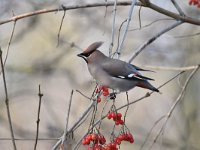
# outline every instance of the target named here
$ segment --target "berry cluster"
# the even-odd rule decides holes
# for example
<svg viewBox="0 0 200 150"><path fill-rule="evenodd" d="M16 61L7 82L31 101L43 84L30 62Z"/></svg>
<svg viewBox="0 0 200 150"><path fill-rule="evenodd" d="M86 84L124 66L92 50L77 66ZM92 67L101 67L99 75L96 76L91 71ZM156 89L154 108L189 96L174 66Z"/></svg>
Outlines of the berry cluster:
<svg viewBox="0 0 200 150"><path fill-rule="evenodd" d="M196 5L199 9L200 7L200 1L198 0L190 0L189 3L189 5Z"/></svg>
<svg viewBox="0 0 200 150"><path fill-rule="evenodd" d="M120 113L118 113L114 111L111 112L110 111L107 115L107 117L110 121L110 119L114 119L112 120L115 121L115 125L124 125L124 121L120 118L122 118L122 114Z"/></svg>
<svg viewBox="0 0 200 150"><path fill-rule="evenodd" d="M103 96L108 96L109 94L109 89L108 88L103 86L99 86L98 88L97 86L96 93L100 93L101 89L102 91Z"/></svg>
<svg viewBox="0 0 200 150"><path fill-rule="evenodd" d="M100 98L101 92L102 90L102 95L106 97L107 96L109 95L109 89L106 87L102 86L98 86L96 90L97 96L97 103L100 103L101 101L101 96Z"/></svg>
<svg viewBox="0 0 200 150"><path fill-rule="evenodd" d="M99 134L91 133L93 134L89 134L84 138L82 140L82 144L85 145L89 145L92 141L93 143L98 145L98 143L103 145L104 144L106 143L106 140L104 136L100 134Z"/></svg>
<svg viewBox="0 0 200 150"><path fill-rule="evenodd" d="M132 134L130 133L123 133L119 135L117 135L119 136L115 138L114 141L117 145L120 145L122 141L127 141L131 143L134 143L134 139Z"/></svg>

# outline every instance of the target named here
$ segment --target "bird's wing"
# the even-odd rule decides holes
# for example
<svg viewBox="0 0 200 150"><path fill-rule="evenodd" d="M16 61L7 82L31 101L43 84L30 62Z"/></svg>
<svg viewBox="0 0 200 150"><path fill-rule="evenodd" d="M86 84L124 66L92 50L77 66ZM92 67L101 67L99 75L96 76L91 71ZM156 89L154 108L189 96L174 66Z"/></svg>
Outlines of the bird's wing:
<svg viewBox="0 0 200 150"><path fill-rule="evenodd" d="M114 77L123 79L132 80L144 81L145 80L155 80L141 75L137 70L137 68L136 68L131 64L129 64L123 61L115 59L110 59L110 57L108 61L106 61L102 62L101 66L105 72Z"/></svg>
<svg viewBox="0 0 200 150"><path fill-rule="evenodd" d="M155 71L144 69L141 68L137 66L130 64L132 66L138 71L144 71L155 72Z"/></svg>

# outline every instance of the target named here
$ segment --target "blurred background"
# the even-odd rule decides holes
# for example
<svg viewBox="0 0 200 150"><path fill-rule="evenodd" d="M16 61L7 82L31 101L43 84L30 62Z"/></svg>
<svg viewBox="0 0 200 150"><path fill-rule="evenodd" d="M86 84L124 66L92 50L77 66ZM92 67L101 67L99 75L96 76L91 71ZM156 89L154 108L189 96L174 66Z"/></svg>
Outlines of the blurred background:
<svg viewBox="0 0 200 150"><path fill-rule="evenodd" d="M47 140L38 140L38 150L51 149L58 140L54 140L62 136L65 124L70 95L72 89L80 91L90 97L96 84L90 75L84 61L76 56L90 44L97 41L104 41L104 44L99 48L104 54L108 55L109 45L111 41L112 21L112 7L100 7L72 10L66 11L66 13L60 35L59 46L57 46L58 34L63 12L54 12L30 17L23 19L17 21L5 68L12 121L15 137L23 140L16 140L17 148L22 150L34 148L36 129L36 125L38 106L38 86L40 83L43 96L42 101L40 119L40 129L39 138L49 139ZM200 76L198 71L190 82L183 99L177 106L169 120L162 135L152 149L181 150L200 150L200 145L199 141L200 135ZM199 27L185 23L168 32L159 38L145 49L132 63L140 66L144 66L180 67L200 64L199 36L183 36L200 32ZM148 132L158 119L167 113L178 96L187 77L190 72L189 70L159 90L163 93L161 94L155 93L150 97L130 106L127 117L127 124L135 139L135 144L130 144L125 142L121 145L121 149L128 150L139 149L147 136ZM141 13L141 23L143 27L139 30L139 7L134 7L134 13L124 45L122 52L121 59L127 61L139 46L174 22L171 18L165 16L146 8L142 8ZM0 0L0 21L10 18L14 15L19 15L24 13L46 8L59 8L62 4L67 6L72 5L100 2L105 1L59 0L45 0L41 1L37 0ZM12 143L10 139L10 133L6 111L5 102L5 95L3 85L2 75L1 73L0 88L0 149L8 150L12 148ZM75 122L91 102L78 93L74 91L70 117L69 127ZM156 79L152 84L157 87L176 75L181 71L159 70L154 70L156 73L149 72L144 75ZM13 22L0 25L0 46L3 52L4 60L13 25ZM118 31L121 24L127 18L128 14L129 6L117 7L115 41L113 50L116 50ZM187 0L177 1L185 14L194 18L199 18L200 10L195 7L190 7ZM91 116L83 125L74 132L75 139L69 144L74 145L84 135L88 128ZM136 100L147 93L149 91L145 89L135 88L128 92L130 101ZM109 134L112 130L113 122L103 120L101 131L109 140ZM168 10L176 12L170 0L166 1L160 1L152 0L152 2L163 7ZM153 139L157 134L163 122L160 122L155 128L144 148L148 149ZM121 93L116 100L116 106L119 107L126 104L126 93ZM105 114L110 108L109 104L106 108ZM98 107L101 111L103 103ZM81 146L80 149L86 149L86 147ZM125 109L119 111L124 113Z"/></svg>

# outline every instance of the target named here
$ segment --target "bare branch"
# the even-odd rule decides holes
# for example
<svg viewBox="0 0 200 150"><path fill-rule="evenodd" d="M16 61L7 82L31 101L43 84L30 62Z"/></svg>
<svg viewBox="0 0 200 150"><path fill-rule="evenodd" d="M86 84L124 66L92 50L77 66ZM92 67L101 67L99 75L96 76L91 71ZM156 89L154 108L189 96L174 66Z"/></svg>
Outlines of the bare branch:
<svg viewBox="0 0 200 150"><path fill-rule="evenodd" d="M67 116L66 120L66 124L64 132L62 137L62 141L60 146L60 150L64 149L64 143L66 138L68 127L69 120L69 116L71 108L72 98L73 94L73 90L72 89L69 103Z"/></svg>
<svg viewBox="0 0 200 150"><path fill-rule="evenodd" d="M149 45L159 37L165 33L171 30L179 25L183 23L184 22L179 21L177 22L176 22L163 30L151 38L138 48L134 54L133 54L128 62L131 63L135 57L136 57Z"/></svg>
<svg viewBox="0 0 200 150"><path fill-rule="evenodd" d="M184 13L180 7L177 3L176 0L171 0L171 1L181 16L184 16Z"/></svg>
<svg viewBox="0 0 200 150"><path fill-rule="evenodd" d="M138 64L137 66L146 68L151 69L159 70L172 71L186 71L195 69L199 67L199 65L188 66L184 67L169 67L155 66L144 65L140 65Z"/></svg>
<svg viewBox="0 0 200 150"><path fill-rule="evenodd" d="M101 3L96 3L90 4L80 5L64 6L64 9L62 8L44 9L26 13L12 17L11 18L0 21L0 25L11 22L15 21L32 16L38 15L46 13L61 11L68 10L78 9L83 8L100 7L109 6L113 6L114 4L114 2L103 2ZM145 6L139 2L135 4L138 6L141 6L148 7L153 10L165 15L169 17L171 17L177 20L178 20L192 24L196 25L200 25L200 20L198 19L185 16L182 16L176 13L169 11L151 3L147 3L149 4ZM133 3L130 1L124 1L122 2L118 2L117 5L120 6L125 6L130 5Z"/></svg>
<svg viewBox="0 0 200 150"><path fill-rule="evenodd" d="M8 93L6 82L4 67L2 55L2 51L0 47L0 59L2 71L3 80L5 93L5 101L7 113L8 120L9 124L10 130L12 141L13 146L14 150L18 150L17 149L15 141L14 132L13 130L11 117L10 112L9 102Z"/></svg>
<svg viewBox="0 0 200 150"><path fill-rule="evenodd" d="M40 116L41 102L43 94L41 92L41 87L39 84L39 94L38 92L39 100L39 104L38 109L37 122L36 120L37 125L36 136L35 141L34 150L36 150L38 140L39 132L39 128Z"/></svg>
<svg viewBox="0 0 200 150"><path fill-rule="evenodd" d="M61 22L59 29L57 39L58 37L57 42L57 48L59 46L59 42L60 34L62 27L63 23L66 13L65 9L64 12L64 13L62 17Z"/></svg>
<svg viewBox="0 0 200 150"><path fill-rule="evenodd" d="M168 121L177 105L182 99L185 93L187 87L190 81L194 75L196 73L200 66L198 66L198 68L194 69L187 79L186 80L182 89L176 100L169 111L166 116L166 119L164 123L160 129L157 135L154 139L152 144L149 149L151 149L153 146L157 141L159 137L163 131Z"/></svg>
<svg viewBox="0 0 200 150"><path fill-rule="evenodd" d="M4 61L4 67L5 65L7 60L10 47L12 39L14 34L16 23L16 21L14 21L13 27L11 33L10 39L9 40L7 48L6 57Z"/></svg>
<svg viewBox="0 0 200 150"><path fill-rule="evenodd" d="M167 116L161 116L153 125L149 132L148 133L143 143L140 148L140 150L142 150L150 136L153 130L159 122L165 118Z"/></svg>
<svg viewBox="0 0 200 150"><path fill-rule="evenodd" d="M114 6L113 9L113 15L112 28L111 41L109 49L109 57L111 57L112 53L112 51L114 43L114 39L115 35L114 37L115 33L115 22L116 18L117 4L117 0L115 0Z"/></svg>
<svg viewBox="0 0 200 150"><path fill-rule="evenodd" d="M79 124L85 117L85 115L86 117L88 113L89 113L96 103L95 101L91 101L91 103L90 104L84 112L83 114L82 112L82 115L80 117L72 126L68 131L67 134L71 133L76 127L78 124L79 126ZM60 138L58 142L57 140L57 143L53 146L52 150L56 150L62 141Z"/></svg>
<svg viewBox="0 0 200 150"><path fill-rule="evenodd" d="M136 5L136 0L132 0L131 6L129 10L129 13L126 26L123 33L121 41L117 50L117 52L118 56L117 54L118 60L120 58L120 54L123 47L126 36L129 28L129 25L131 21L133 13L134 6Z"/></svg>

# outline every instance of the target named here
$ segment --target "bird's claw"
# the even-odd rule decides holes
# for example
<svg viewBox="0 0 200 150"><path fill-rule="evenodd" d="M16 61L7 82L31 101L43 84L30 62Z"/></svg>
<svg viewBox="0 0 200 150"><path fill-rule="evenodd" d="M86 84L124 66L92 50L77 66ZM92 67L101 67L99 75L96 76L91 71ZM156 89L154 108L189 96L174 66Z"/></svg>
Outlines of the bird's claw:
<svg viewBox="0 0 200 150"><path fill-rule="evenodd" d="M111 100L114 100L116 97L116 93L114 92L112 93L110 93L109 96Z"/></svg>

